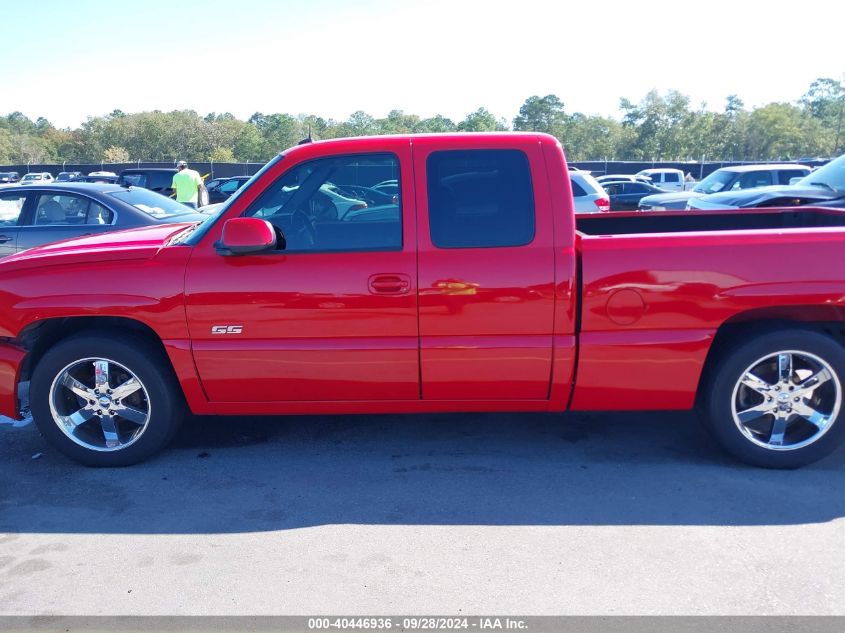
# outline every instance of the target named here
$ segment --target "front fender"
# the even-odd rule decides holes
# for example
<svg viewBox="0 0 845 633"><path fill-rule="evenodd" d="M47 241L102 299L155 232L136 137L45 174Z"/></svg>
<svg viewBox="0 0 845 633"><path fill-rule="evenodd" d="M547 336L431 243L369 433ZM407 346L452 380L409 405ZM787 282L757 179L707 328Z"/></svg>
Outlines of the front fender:
<svg viewBox="0 0 845 633"><path fill-rule="evenodd" d="M17 392L21 366L26 356L26 352L23 348L7 343L0 343L0 414L15 419L21 418Z"/></svg>

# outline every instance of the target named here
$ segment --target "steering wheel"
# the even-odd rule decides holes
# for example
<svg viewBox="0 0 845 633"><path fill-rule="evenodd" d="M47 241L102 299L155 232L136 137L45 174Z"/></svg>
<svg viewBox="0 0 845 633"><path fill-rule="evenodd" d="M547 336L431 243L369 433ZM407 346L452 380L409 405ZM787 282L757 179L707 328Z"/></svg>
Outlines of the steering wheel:
<svg viewBox="0 0 845 633"><path fill-rule="evenodd" d="M316 242L316 228L315 223L307 213L301 209L296 209L291 216L291 227L290 231L292 240L288 240L296 245L302 245L303 247L310 248L314 246Z"/></svg>

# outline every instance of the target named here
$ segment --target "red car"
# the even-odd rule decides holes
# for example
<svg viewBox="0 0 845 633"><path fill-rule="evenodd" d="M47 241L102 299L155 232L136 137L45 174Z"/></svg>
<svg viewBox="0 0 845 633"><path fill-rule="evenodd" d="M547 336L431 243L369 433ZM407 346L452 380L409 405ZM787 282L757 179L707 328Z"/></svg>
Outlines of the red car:
<svg viewBox="0 0 845 633"><path fill-rule="evenodd" d="M0 261L0 414L20 414L19 383L29 381L28 403L40 432L59 450L84 464L109 466L136 463L161 449L173 435L183 414L261 414L688 409L698 405L715 437L740 460L766 467L796 467L822 457L843 441L842 399L845 376L845 263L845 216L834 210L794 209L691 213L575 215L565 156L556 139L540 134L457 134L344 139L298 145L270 162L205 223L159 226L81 238L32 249ZM368 187L390 180L397 181L398 193L389 203L338 209L325 187Z"/></svg>

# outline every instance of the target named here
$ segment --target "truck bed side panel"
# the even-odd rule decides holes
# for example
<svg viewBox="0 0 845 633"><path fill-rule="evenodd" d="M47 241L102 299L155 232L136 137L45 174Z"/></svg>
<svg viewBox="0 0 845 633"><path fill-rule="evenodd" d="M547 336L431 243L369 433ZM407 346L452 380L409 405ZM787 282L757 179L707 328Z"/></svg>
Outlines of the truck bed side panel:
<svg viewBox="0 0 845 633"><path fill-rule="evenodd" d="M832 311L845 308L845 279L842 262L844 230L832 228L705 233L579 237L583 271L582 319L578 375L571 408L578 410L682 409L692 407L707 352L718 328L728 320L739 320L750 314L776 315L785 310L794 318L813 320L820 306Z"/></svg>

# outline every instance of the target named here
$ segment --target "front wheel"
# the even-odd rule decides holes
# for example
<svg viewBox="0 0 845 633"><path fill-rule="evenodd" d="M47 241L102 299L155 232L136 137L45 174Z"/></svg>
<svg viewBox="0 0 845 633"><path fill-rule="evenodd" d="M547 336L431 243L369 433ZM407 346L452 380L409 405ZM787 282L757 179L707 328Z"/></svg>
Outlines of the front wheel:
<svg viewBox="0 0 845 633"><path fill-rule="evenodd" d="M34 369L30 385L30 405L34 420L41 434L58 450L74 460L90 466L126 466L142 461L165 446L178 428L184 408L170 369L161 351L145 339L127 336L81 334L61 341L43 356Z"/></svg>
<svg viewBox="0 0 845 633"><path fill-rule="evenodd" d="M795 329L772 331L758 336L715 361L714 376L706 403L705 419L709 429L722 446L739 459L752 465L770 468L796 468L813 462L830 453L845 440L845 424L843 420L843 385L845 381L845 351L837 341L815 331Z"/></svg>

